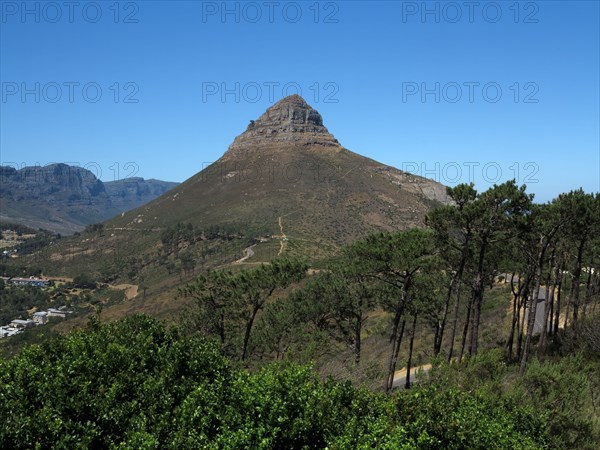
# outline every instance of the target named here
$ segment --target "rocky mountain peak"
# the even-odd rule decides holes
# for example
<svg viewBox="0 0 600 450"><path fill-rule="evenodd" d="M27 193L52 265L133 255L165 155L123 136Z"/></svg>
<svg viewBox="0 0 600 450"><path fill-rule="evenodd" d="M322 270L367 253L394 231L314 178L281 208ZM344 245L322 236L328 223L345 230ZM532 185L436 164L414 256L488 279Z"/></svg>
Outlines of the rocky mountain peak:
<svg viewBox="0 0 600 450"><path fill-rule="evenodd" d="M257 120L251 120L245 132L238 136L230 147L230 150L245 148L278 142L285 143L292 143L296 145L317 145L341 147L339 143L323 124L323 119L319 112L312 108L301 96L294 94L282 99L270 107Z"/></svg>
<svg viewBox="0 0 600 450"><path fill-rule="evenodd" d="M292 131L306 131L307 127L311 131L324 131L323 123L321 115L316 110L309 106L303 98L296 94L284 98L269 108L258 120L259 125L266 126L297 125ZM301 129L297 126L303 126L305 129Z"/></svg>

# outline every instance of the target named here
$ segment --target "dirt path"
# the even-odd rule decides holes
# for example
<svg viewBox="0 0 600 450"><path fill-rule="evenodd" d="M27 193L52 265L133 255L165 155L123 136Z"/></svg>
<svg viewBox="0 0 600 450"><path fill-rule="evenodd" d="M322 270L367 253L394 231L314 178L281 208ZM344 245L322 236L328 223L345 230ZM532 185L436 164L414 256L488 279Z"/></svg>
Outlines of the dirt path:
<svg viewBox="0 0 600 450"><path fill-rule="evenodd" d="M254 244L244 249L244 256L241 258L233 262L233 264L240 264L242 263L253 256L254 256L254 252L252 248L256 246L258 244Z"/></svg>
<svg viewBox="0 0 600 450"><path fill-rule="evenodd" d="M126 300L130 300L134 298L138 295L138 287L137 285L127 284L120 284L118 285L109 285L111 288L119 290L123 290L125 294Z"/></svg>
<svg viewBox="0 0 600 450"><path fill-rule="evenodd" d="M281 216L279 216L278 221L281 235L280 236L281 241L280 242L280 248L278 254L279 257L282 254L285 249L286 245L287 237L284 232L283 227L283 220Z"/></svg>
<svg viewBox="0 0 600 450"><path fill-rule="evenodd" d="M399 370L394 373L394 377L393 388L404 388L406 382L407 372L407 368L402 368L404 369ZM411 368L411 383L414 383L416 379L416 375L419 370L421 370L426 373L431 369L431 364L427 364Z"/></svg>

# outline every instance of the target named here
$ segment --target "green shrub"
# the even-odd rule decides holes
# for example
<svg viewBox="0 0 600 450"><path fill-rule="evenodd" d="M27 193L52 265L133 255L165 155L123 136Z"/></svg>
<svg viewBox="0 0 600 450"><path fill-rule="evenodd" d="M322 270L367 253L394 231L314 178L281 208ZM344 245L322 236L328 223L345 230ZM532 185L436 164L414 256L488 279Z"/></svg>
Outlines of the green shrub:
<svg viewBox="0 0 600 450"><path fill-rule="evenodd" d="M53 339L41 345L30 345L11 360L0 360L0 448L96 448L149 449L246 448L269 449L323 448L351 450L365 448L396 449L468 449L545 448L547 432L563 432L548 425L548 405L541 404L541 413L533 411L534 402L511 400L517 396L496 395L445 386L439 380L390 396L355 388L348 382L323 381L311 367L288 364L271 364L255 374L233 367L221 353L217 345L197 336L187 336L147 316L133 316L108 325L92 320L87 329ZM470 361L470 378L483 380L497 377L504 370L495 355ZM537 376L535 366L522 385L542 389L547 376ZM566 422L566 426L583 424L579 416L575 422ZM570 439L575 446L582 440Z"/></svg>

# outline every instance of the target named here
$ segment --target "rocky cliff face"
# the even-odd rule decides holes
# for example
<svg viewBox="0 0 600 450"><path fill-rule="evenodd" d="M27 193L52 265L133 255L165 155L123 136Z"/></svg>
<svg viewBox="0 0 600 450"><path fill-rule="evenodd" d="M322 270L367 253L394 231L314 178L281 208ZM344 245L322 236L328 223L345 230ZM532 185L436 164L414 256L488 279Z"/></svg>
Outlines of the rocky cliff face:
<svg viewBox="0 0 600 450"><path fill-rule="evenodd" d="M18 170L12 167L0 166L0 221L18 223L35 228L42 228L66 234L77 231L87 224L103 221L117 214L139 206L161 195L177 184L153 180L145 180L141 178L128 179L105 183L95 177L93 173L83 168L64 164L54 164L42 167L28 167Z"/></svg>
<svg viewBox="0 0 600 450"><path fill-rule="evenodd" d="M341 148L339 143L323 124L322 118L318 111L309 106L303 98L298 95L291 95L278 102L270 108L256 120L251 121L246 131L236 138L229 148L230 152L254 146L260 146L278 143L291 143L297 145L317 145Z"/></svg>
<svg viewBox="0 0 600 450"><path fill-rule="evenodd" d="M0 171L0 197L9 198L18 201L38 201L48 204L65 205L77 202L82 203L94 202L98 203L107 202L108 198L103 183L99 180L88 170L63 164L55 164L47 166L26 167L18 171L11 167L2 167Z"/></svg>

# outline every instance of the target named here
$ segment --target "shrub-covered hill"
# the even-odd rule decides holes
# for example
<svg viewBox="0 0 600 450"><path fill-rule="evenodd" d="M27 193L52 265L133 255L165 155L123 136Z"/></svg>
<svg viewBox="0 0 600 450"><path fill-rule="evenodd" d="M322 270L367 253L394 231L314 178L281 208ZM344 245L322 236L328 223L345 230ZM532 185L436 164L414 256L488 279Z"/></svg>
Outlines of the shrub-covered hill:
<svg viewBox="0 0 600 450"><path fill-rule="evenodd" d="M249 373L231 364L211 342L199 337L188 337L147 316L132 316L116 323L102 324L92 321L87 329L54 339L41 346L29 346L13 359L0 361L0 448L175 448L262 448L266 449L331 448L347 449L366 448L406 449L413 448L468 449L546 448L548 427L544 416L508 398L496 399L460 389L446 389L434 383L389 396L354 387L348 382L322 381L310 367L278 364L270 365L257 373Z"/></svg>

